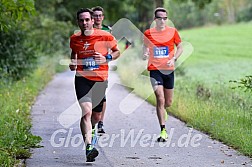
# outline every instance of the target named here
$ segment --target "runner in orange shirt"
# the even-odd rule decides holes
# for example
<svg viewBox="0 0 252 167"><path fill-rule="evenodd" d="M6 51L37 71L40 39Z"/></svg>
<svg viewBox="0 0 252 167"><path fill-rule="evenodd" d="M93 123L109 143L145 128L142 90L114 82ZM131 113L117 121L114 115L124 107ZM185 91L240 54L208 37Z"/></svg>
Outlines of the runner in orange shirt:
<svg viewBox="0 0 252 167"><path fill-rule="evenodd" d="M167 14L166 9L162 8L156 8L154 14L154 19L156 24L154 28L149 29L145 31L144 36L145 34L144 41L144 53L143 58L145 59L149 58L148 63L148 69L150 72L150 77L152 86L155 93L157 106L156 105L157 115L161 129L160 137L158 139L159 143L165 141L168 137L165 126L166 107L170 107L172 105L174 86L174 70L175 62L179 57L183 51L180 37L177 30L174 28L166 26ZM177 51L173 50L175 45L177 47Z"/></svg>
<svg viewBox="0 0 252 167"><path fill-rule="evenodd" d="M77 19L78 25L81 31L71 36L70 41L70 48L72 49L71 56L71 62L68 67L72 70L76 70L75 83L75 87L76 95L82 110L82 117L80 122L80 126L85 144L86 144L86 158L87 162L93 162L98 155L98 150L91 144L91 140L92 136L91 134L92 128L100 119L103 106L103 99L105 95L105 91L107 87L108 69L108 62L116 59L121 55L117 46L117 42L113 36L109 33L104 31L93 28L94 20L92 16L93 12L87 8L85 9L80 9L77 13ZM112 50L109 55L108 50Z"/></svg>

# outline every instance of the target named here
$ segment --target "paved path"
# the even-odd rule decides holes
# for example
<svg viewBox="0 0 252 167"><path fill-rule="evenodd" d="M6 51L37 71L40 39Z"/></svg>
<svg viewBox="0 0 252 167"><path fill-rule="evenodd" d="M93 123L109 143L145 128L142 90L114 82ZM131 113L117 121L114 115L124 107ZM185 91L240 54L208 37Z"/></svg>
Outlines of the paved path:
<svg viewBox="0 0 252 167"><path fill-rule="evenodd" d="M165 144L154 142L159 132L158 120L157 120L154 107L136 96L132 95L130 103L124 103L123 109L121 103L129 93L125 87L120 84L118 76L112 71L109 80L109 89L107 97L107 111L105 121L105 126L107 134L99 138L99 142L98 149L100 154L96 159L95 163L91 164L85 163L85 152L81 138L79 127L79 122L80 110L76 102L74 91L73 82L74 73L68 71L57 75L53 79L41 93L38 97L32 109L33 133L42 137L43 139L41 143L44 147L32 150L33 154L31 158L26 160L27 167L76 167L83 166L106 167L131 167L135 166L150 167L156 166L161 167L196 167L225 166L229 167L246 166L252 166L251 160L247 157L243 156L219 142L212 140L206 135L198 131L190 129L182 122L172 117L169 117L167 125L168 132L171 140ZM132 104L141 104L134 112L125 114L125 111L132 109Z"/></svg>

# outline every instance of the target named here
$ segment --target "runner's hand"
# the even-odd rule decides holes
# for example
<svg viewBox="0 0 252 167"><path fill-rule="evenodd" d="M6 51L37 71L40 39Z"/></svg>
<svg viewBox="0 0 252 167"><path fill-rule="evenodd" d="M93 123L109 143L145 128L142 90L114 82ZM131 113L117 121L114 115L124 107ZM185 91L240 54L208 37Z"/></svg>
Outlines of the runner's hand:
<svg viewBox="0 0 252 167"><path fill-rule="evenodd" d="M175 61L172 57L172 59L168 60L167 65L170 67L175 65Z"/></svg>
<svg viewBox="0 0 252 167"><path fill-rule="evenodd" d="M94 59L97 64L101 64L106 63L106 57L101 54L102 53L97 52L96 51L94 56L93 54Z"/></svg>
<svg viewBox="0 0 252 167"><path fill-rule="evenodd" d="M71 71L75 71L77 67L77 61L72 59L70 63L69 62L69 67Z"/></svg>
<svg viewBox="0 0 252 167"><path fill-rule="evenodd" d="M146 52L143 56L143 60L147 60L149 56L148 52L147 54Z"/></svg>

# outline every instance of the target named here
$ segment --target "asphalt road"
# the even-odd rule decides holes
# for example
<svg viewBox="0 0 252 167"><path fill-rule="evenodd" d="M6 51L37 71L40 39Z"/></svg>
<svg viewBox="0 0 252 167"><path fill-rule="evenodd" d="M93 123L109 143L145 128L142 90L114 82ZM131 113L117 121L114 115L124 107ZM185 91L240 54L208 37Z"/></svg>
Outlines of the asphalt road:
<svg viewBox="0 0 252 167"><path fill-rule="evenodd" d="M32 130L33 134L41 136L43 140L41 144L43 147L32 150L33 156L25 161L26 167L76 167L83 166L106 167L131 167L135 166L150 167L156 166L161 167L190 167L235 166L252 166L251 159L245 156L240 155L238 152L219 142L211 139L206 135L196 130L189 128L182 122L170 116L166 124L170 140L165 143L159 143L155 141L158 136L160 130L155 112L155 107L151 105L134 95L129 95L129 91L120 82L118 77L114 71L110 73L107 97L107 111L105 117L105 129L107 134L100 137L97 147L100 153L94 163L86 163L84 145L82 141L81 134L79 127L80 110L76 101L73 82L74 73L69 71L56 75L54 78L40 94L32 108L32 119L33 125Z"/></svg>

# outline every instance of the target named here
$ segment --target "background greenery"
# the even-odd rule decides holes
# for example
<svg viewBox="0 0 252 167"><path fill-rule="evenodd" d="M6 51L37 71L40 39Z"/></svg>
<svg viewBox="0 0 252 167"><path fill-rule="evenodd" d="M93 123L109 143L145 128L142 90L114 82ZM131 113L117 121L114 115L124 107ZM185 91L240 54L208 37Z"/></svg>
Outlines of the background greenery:
<svg viewBox="0 0 252 167"><path fill-rule="evenodd" d="M154 0L106 0L91 0L79 1L57 0L0 0L0 108L0 165L5 166L13 166L19 158L29 158L29 148L38 146L40 138L30 133L31 125L29 115L31 106L38 93L50 79L59 68L59 60L69 55L69 37L76 28L75 12L81 7L91 7L99 5L105 9L105 24L113 26L119 18L128 18L142 31L149 27L153 19L153 11L155 7L164 6L168 9L170 18L179 30L204 26L209 28L199 28L181 32L184 40L191 42L195 50L193 55L179 72L185 76L177 78L177 89L182 89L176 94L173 114L188 122L193 126L204 130L223 141L229 141L229 136L224 134L218 136L213 130L218 126L201 125L197 121L213 112L218 118L212 117L208 120L217 120L213 123L221 127L223 116L218 114L230 111L228 115L245 124L238 128L252 128L247 124L251 119L250 97L251 81L250 73L245 72L249 67L251 53L250 49L251 41L249 37L251 25L243 23L236 26L235 23L252 21L252 0ZM246 140L238 140L246 145L234 145L250 156L250 146ZM226 101L230 101L232 109L224 107L220 102L226 103ZM203 112L195 112L199 115L193 114L196 109ZM223 25L219 27L210 28L214 25ZM231 124L223 127L230 129ZM234 90L228 87L240 87ZM189 122L196 119L196 123ZM66 69L62 65L60 69ZM206 76L209 71L213 72ZM187 106L194 106L193 109ZM215 97L223 97L221 99Z"/></svg>

